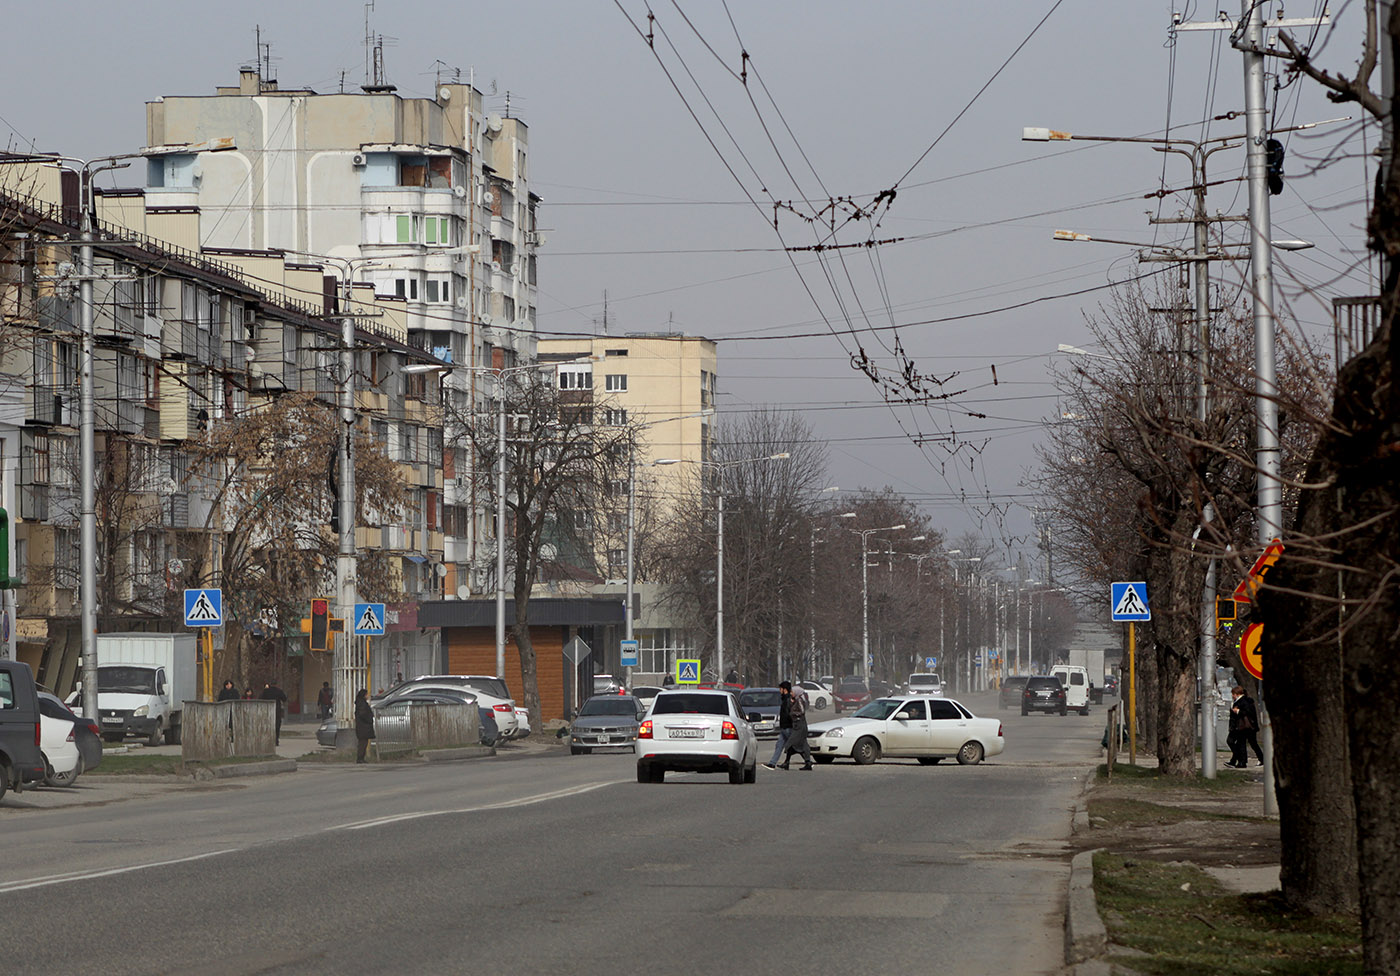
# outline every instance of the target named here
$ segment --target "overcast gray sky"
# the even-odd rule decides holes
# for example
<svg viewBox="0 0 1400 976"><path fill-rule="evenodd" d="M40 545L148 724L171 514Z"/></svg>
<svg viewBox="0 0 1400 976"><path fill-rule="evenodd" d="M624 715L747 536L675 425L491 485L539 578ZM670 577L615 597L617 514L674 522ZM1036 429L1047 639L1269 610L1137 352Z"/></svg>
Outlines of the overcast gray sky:
<svg viewBox="0 0 1400 976"><path fill-rule="evenodd" d="M1241 59L1219 31L1168 36L1172 3L1032 0L848 3L807 0L654 0L653 47L642 0L525 0L514 2L376 0L370 26L385 37L387 78L406 96L430 96L436 78L457 71L530 126L533 189L543 197L539 324L542 334L600 331L606 289L610 331L678 330L720 340L721 410L798 409L830 447L832 482L846 489L887 485L919 501L951 536L971 529L1029 553L1030 478L1043 423L1059 416L1048 381L1057 343L1086 343L1083 315L1106 296L1101 287L1162 265L1137 265L1127 247L1050 242L1057 227L1131 241L1174 243L1187 231L1147 225L1147 211L1174 216L1188 198L1145 199L1156 189L1189 186L1189 168L1144 146L1021 142L1023 125L1043 125L1085 134L1207 137L1243 131L1243 120L1205 121L1243 108ZM81 1L33 6L7 48L0 130L4 144L86 157L133 150L144 144L144 103L166 94L203 94L236 82L238 66L255 61L254 27L261 26L280 85L330 91L363 83L365 4L327 0L225 3ZM1331 296L1374 293L1362 232L1375 131L1353 122L1329 126L1318 139L1289 138L1286 191L1274 200L1275 236L1315 241L1316 249L1278 257L1280 284L1293 310L1313 332L1324 329ZM950 398L892 407L851 355L861 348L882 378L909 364ZM1303 81L1275 92L1277 125L1356 115ZM1345 3L1341 22L1322 30L1321 63L1347 71L1361 52L1356 13ZM1211 211L1243 213L1247 193L1237 181L1211 190ZM820 254L783 247L874 240L898 242ZM1239 177L1243 151L1217 154L1212 179ZM826 200L845 197L834 236L812 220L831 217ZM1316 174L1305 161L1341 147L1337 163ZM1245 267L1214 266L1213 273L1236 290ZM1188 19L1213 19L1215 8L1180 4Z"/></svg>

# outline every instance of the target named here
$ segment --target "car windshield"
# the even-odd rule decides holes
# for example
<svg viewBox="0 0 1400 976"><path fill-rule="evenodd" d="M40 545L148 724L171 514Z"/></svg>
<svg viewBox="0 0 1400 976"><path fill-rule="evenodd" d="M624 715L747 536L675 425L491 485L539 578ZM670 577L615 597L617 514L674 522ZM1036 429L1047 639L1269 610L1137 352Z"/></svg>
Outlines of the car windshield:
<svg viewBox="0 0 1400 976"><path fill-rule="evenodd" d="M675 693L658 695L653 706L653 714L685 714L690 713L716 715L729 715L729 707L724 695L716 694L700 694Z"/></svg>
<svg viewBox="0 0 1400 976"><path fill-rule="evenodd" d="M579 710L579 716L600 715L630 715L635 716L637 709L637 704L631 696L615 696L593 697L586 701Z"/></svg>
<svg viewBox="0 0 1400 976"><path fill-rule="evenodd" d="M937 675L921 674L916 675L910 675L908 684L912 685L936 685L940 683Z"/></svg>
<svg viewBox="0 0 1400 976"><path fill-rule="evenodd" d="M98 692L145 694L156 694L156 672L155 668L110 666L98 668Z"/></svg>
<svg viewBox="0 0 1400 976"><path fill-rule="evenodd" d="M781 707L781 692L774 690L751 690L740 693L739 701L741 708L762 707Z"/></svg>
<svg viewBox="0 0 1400 976"><path fill-rule="evenodd" d="M883 720L889 717L902 702L897 699L882 699L875 700L853 713L853 717Z"/></svg>
<svg viewBox="0 0 1400 976"><path fill-rule="evenodd" d="M838 689L839 693L846 694L865 694L868 690L864 683L858 681L856 682L843 682Z"/></svg>

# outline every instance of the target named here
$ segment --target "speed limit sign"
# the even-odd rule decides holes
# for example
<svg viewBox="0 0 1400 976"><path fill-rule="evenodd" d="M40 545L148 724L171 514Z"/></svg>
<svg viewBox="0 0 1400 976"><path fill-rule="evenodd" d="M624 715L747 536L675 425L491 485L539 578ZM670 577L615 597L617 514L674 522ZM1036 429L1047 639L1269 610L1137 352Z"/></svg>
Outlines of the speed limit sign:
<svg viewBox="0 0 1400 976"><path fill-rule="evenodd" d="M1240 651L1241 662L1245 670L1258 680L1262 680L1262 637L1263 623L1254 623L1247 627L1241 640Z"/></svg>

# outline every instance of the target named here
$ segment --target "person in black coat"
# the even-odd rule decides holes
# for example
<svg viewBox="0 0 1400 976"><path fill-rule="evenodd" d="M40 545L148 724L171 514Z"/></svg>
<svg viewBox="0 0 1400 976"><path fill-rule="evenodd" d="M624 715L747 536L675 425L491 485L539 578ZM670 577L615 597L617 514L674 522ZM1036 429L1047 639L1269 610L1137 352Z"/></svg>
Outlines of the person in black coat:
<svg viewBox="0 0 1400 976"><path fill-rule="evenodd" d="M355 706L355 730L357 741L357 763L365 763L368 743L374 736L374 718L372 709L368 701L368 693L366 689L360 689L356 695Z"/></svg>
<svg viewBox="0 0 1400 976"><path fill-rule="evenodd" d="M241 696L231 680L226 679L223 685L222 689L217 697L217 701L239 700Z"/></svg>
<svg viewBox="0 0 1400 976"><path fill-rule="evenodd" d="M1262 767L1263 763L1262 752L1257 740L1257 732L1259 728L1259 719L1256 706L1252 699L1247 696L1243 687L1237 685L1232 689L1233 701L1231 706L1227 742L1232 752L1232 759L1226 765L1236 768L1245 768L1247 764L1247 748L1252 748Z"/></svg>
<svg viewBox="0 0 1400 976"><path fill-rule="evenodd" d="M274 683L266 682L260 696L261 700L270 700L275 702L275 744L280 744L280 733L288 700L287 694Z"/></svg>

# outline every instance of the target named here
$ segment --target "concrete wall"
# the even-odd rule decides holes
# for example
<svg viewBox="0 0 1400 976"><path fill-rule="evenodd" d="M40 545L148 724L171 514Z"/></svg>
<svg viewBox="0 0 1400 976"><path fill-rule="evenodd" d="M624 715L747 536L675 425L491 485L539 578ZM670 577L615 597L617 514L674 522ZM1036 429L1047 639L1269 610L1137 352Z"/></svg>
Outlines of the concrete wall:
<svg viewBox="0 0 1400 976"><path fill-rule="evenodd" d="M275 755L276 737L276 703L269 700L210 702L187 701L183 704L181 741L183 761L195 761L244 756Z"/></svg>

